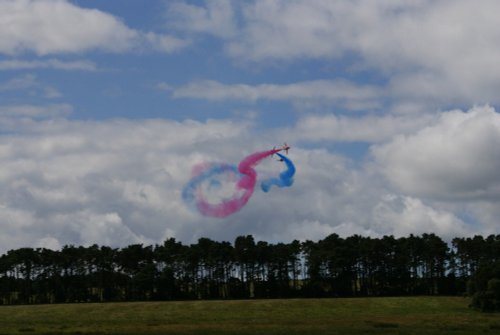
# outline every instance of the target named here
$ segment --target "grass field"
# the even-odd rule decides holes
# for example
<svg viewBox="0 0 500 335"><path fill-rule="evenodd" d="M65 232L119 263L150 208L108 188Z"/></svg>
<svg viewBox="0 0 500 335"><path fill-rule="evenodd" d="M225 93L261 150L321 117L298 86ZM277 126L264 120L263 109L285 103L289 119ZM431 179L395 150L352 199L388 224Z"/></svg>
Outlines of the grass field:
<svg viewBox="0 0 500 335"><path fill-rule="evenodd" d="M168 302L151 302L17 306L0 306L0 334L198 334L401 334L452 334L456 335L471 334L500 334L500 314L484 314L466 308L470 299L453 297L407 297L403 298L378 298L278 300L200 301Z"/></svg>

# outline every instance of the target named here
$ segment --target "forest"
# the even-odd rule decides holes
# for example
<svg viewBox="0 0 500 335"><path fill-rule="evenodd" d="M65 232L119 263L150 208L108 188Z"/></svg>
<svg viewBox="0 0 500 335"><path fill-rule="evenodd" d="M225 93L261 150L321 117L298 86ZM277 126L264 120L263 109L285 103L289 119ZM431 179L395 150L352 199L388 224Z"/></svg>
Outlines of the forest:
<svg viewBox="0 0 500 335"><path fill-rule="evenodd" d="M448 243L434 234L426 234L396 238L392 236L377 238L356 235L345 238L332 234L319 241L294 241L287 243L256 242L252 235L238 236L233 243L201 238L195 244L186 245L171 237L159 246L136 244L121 248L93 245L88 247L68 245L59 250L40 248L22 248L8 251L0 257L0 304L25 304L48 303L215 299L386 296L433 295L462 295L466 293L485 292L490 289L487 285L500 282L500 235L465 237L455 238Z"/></svg>

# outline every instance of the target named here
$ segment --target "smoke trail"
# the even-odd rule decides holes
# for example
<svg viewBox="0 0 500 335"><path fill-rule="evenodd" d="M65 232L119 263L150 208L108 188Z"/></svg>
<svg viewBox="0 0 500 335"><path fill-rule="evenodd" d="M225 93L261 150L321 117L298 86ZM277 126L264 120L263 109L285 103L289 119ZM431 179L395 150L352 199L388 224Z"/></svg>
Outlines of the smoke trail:
<svg viewBox="0 0 500 335"><path fill-rule="evenodd" d="M182 194L183 199L185 202L199 211L203 214L203 210L199 207L210 207L210 203L204 198L206 198L204 194L216 187L222 187L223 182L239 180L241 176L236 166L225 164L201 164L193 167L193 177L184 188ZM205 209L205 211L210 211L210 209ZM216 209L211 209L211 211L216 211ZM237 177L230 178L235 175ZM214 217L218 215L210 215Z"/></svg>
<svg viewBox="0 0 500 335"><path fill-rule="evenodd" d="M280 174L278 178L270 178L265 180L261 182L261 188L264 192L268 192L270 190L271 186L275 185L281 188L286 187L290 187L293 183L293 177L295 173L295 167L293 163L290 159L283 155L276 153L280 158L286 165L287 169Z"/></svg>
<svg viewBox="0 0 500 335"><path fill-rule="evenodd" d="M277 153L281 150L279 148L267 151L254 153L244 158L239 164L237 168L235 166L226 164L208 164L196 166L193 170L193 177L185 187L182 194L184 201L193 206L202 214L206 216L222 218L234 213L244 207L252 195L256 184L257 174L254 167L264 159ZM230 191L230 195L223 194L223 196L214 203L209 201L205 195L210 190L222 188L222 181L237 181ZM214 179L219 178L220 180Z"/></svg>

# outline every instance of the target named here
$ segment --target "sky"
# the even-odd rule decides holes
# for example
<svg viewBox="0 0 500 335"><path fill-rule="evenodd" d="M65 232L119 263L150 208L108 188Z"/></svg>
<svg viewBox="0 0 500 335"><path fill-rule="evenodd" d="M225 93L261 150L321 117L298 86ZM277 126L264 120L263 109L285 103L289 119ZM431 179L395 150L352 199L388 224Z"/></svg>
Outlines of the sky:
<svg viewBox="0 0 500 335"><path fill-rule="evenodd" d="M251 234L259 241L319 240L333 233L345 236L356 234L374 237L434 233L448 240L457 236L500 234L500 64L499 2L494 0L414 0L408 1L372 0L258 0L236 1L131 0L111 1L85 0L0 0L0 252L23 247L60 248L65 245L106 245L120 247L135 243L156 244L172 237L185 243L194 243L201 237L233 242L237 236ZM182 202L182 189L190 181L192 167L204 163L237 163L252 152L268 150L285 142L292 146L288 156L297 165L294 186L254 194L244 209L223 219L204 217ZM260 178L274 176L284 168L278 161L269 158L256 167Z"/></svg>

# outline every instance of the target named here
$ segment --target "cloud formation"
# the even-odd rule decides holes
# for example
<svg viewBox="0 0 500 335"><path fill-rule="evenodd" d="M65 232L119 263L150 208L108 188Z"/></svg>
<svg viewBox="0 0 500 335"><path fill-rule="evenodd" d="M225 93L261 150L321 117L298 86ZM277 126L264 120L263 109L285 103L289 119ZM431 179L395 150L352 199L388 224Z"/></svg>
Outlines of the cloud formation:
<svg viewBox="0 0 500 335"><path fill-rule="evenodd" d="M0 222L0 228L12 238L1 240L4 249L30 245L58 247L67 244L103 244L118 246L134 243L161 243L166 237L174 237L189 243L203 236L221 240L233 240L237 235L252 234L258 239L278 241L297 239L317 239L333 232L343 235L368 234L375 236L386 234L404 235L434 231L445 237L467 234L471 229L455 210L452 185L440 192L449 191L448 205L443 206L428 193L403 195L382 177L378 166L385 167L384 172L396 166L400 146L397 139L375 148L376 165L371 162L353 169L349 159L323 149L305 149L295 144L290 152L291 159L296 163L297 171L293 188L255 195L242 211L224 220L205 218L187 208L181 199L181 191L191 176L190 171L194 165L204 162L237 162L253 151L265 149L283 139L273 133L255 139L251 124L225 120L201 122L194 121L144 120L73 121L62 118L25 121L28 116L43 115L45 111L19 107L24 121L10 123L18 130L14 133L3 133L0 137L0 211L5 219ZM485 124L497 116L486 107L474 112L448 112L437 122L423 128L401 145L411 151L413 141L431 141L444 125L458 125L456 118L465 122ZM271 159L258 166L260 176L265 179L281 171L283 165ZM492 218L477 215L477 229L495 230ZM14 117L16 108L12 106L0 109L4 115L0 123ZM415 155L415 160L424 157L434 160L433 147L425 146L428 155ZM478 190L484 184L471 173L470 183L476 181ZM385 175L399 187L397 176ZM479 132L477 136L489 139L487 132ZM47 114L52 109L64 108L47 106ZM479 208L471 207L471 213ZM385 156L391 149L396 151Z"/></svg>
<svg viewBox="0 0 500 335"><path fill-rule="evenodd" d="M65 0L1 0L0 5L0 53L8 55L15 55L28 52L33 52L40 56L59 53L80 53L93 50L98 50L108 52L120 52L129 51L146 46L150 48L168 52L174 51L185 46L186 42L171 36L138 31L128 27L119 19L110 14L98 10L79 7Z"/></svg>
<svg viewBox="0 0 500 335"><path fill-rule="evenodd" d="M327 115L308 115L299 119L293 131L296 140L315 142L329 141L332 142L357 142L378 143L387 141L395 136L405 134L410 134L418 130L434 121L436 116L432 114L414 115L416 114L404 115L393 115L389 114L381 116L377 115L353 116L339 116L332 114Z"/></svg>
<svg viewBox="0 0 500 335"><path fill-rule="evenodd" d="M0 117L3 118L0 126L5 124L8 121L14 121L23 118L27 118L27 121L32 121L38 119L50 119L63 118L69 116L73 110L72 106L68 104L52 104L46 106L26 105L22 105L0 106ZM15 129L20 126L17 124L12 128ZM12 126L15 123L11 123Z"/></svg>
<svg viewBox="0 0 500 335"><path fill-rule="evenodd" d="M71 71L77 70L80 71L96 71L97 67L95 63L90 61L83 60L69 61L62 61L57 59L37 60L24 60L15 59L11 60L0 60L0 71L13 70L20 70L43 69L51 69Z"/></svg>
<svg viewBox="0 0 500 335"><path fill-rule="evenodd" d="M349 109L360 110L373 109L379 107L378 100L383 93L378 87L366 85L360 86L344 80L322 80L306 81L289 84L277 85L279 84L262 84L258 85L236 84L230 85L211 80L204 80L190 83L184 86L174 89L172 93L174 98L192 98L205 99L214 101L233 100L239 100L253 102L260 100L276 100L320 104L322 103L337 104Z"/></svg>
<svg viewBox="0 0 500 335"><path fill-rule="evenodd" d="M486 198L500 200L500 152L500 115L491 106L477 106L466 112L458 110L442 113L437 122L422 129L415 134L397 137L392 141L374 148L373 153L376 159L381 166L386 177L396 186L405 193L420 196L443 199L460 199L477 200Z"/></svg>
<svg viewBox="0 0 500 335"><path fill-rule="evenodd" d="M52 98L58 98L63 95L54 87L39 81L36 75L30 74L25 74L18 76L14 77L4 82L0 82L0 92L26 91L30 92L31 95L40 96L51 99Z"/></svg>
<svg viewBox="0 0 500 335"><path fill-rule="evenodd" d="M197 33L210 34L224 38L229 38L235 35L236 28L236 22L234 9L231 0L220 0L218 1L210 1L206 3L206 7L203 7L181 2L174 2L168 6L167 15L169 25L177 29L184 31Z"/></svg>
<svg viewBox="0 0 500 335"><path fill-rule="evenodd" d="M500 72L497 61L500 57L499 33L496 14L500 9L500 3L493 0L481 0L480 4L465 0L451 0L398 2L365 0L348 2L327 0L269 1L256 0L217 7L210 0L204 5L172 5L171 9L176 15L177 27L187 33L211 33L223 41L227 54L236 61L262 64L301 61L308 59L329 61L350 59L350 66L359 71L374 70L387 79L387 89L394 96L412 100L425 99L440 103L472 104L480 102L500 103L497 92L500 85ZM222 15L226 18L224 28L233 33L221 34L215 29L207 28L217 15ZM202 27L195 28L200 17L204 18Z"/></svg>
<svg viewBox="0 0 500 335"><path fill-rule="evenodd" d="M192 162L203 159L204 155L202 148L232 139L244 133L245 125L235 125L229 122L210 122L203 124L192 121L181 123L157 120L135 122L131 121L85 122L54 119L23 123L15 134L3 134L0 138L0 206L8 219L0 223L2 231L6 229L19 239L5 240L1 248L36 245L40 239L50 238L51 242L82 244L95 243L117 245L132 243L159 241L174 234L185 238L192 227L192 214L185 208L180 196L181 184L188 180ZM6 118L15 108L2 108ZM17 107L27 115L27 108ZM192 146L199 147L199 151L192 152Z"/></svg>
<svg viewBox="0 0 500 335"><path fill-rule="evenodd" d="M1 74L0 143L0 249L39 246L57 248L65 244L98 244L160 243L168 236L190 243L203 236L221 240L233 240L237 235L252 234L258 239L280 241L323 238L327 234L407 235L434 232L446 238L474 233L498 233L500 183L499 170L500 120L494 106L499 102L500 73L496 62L500 53L496 15L497 1L482 0L481 5L463 0L413 1L409 2L317 0L157 2L168 9L150 21L132 19L136 27L103 10L83 8L84 2L53 0L0 0L0 68ZM203 218L183 204L180 193L190 177L191 166L204 162L237 162L252 152L269 149L285 140L293 146L289 156L298 166L294 188L254 196L242 211L224 220ZM364 157L343 156L340 142L359 142L370 153ZM258 166L261 178L276 176L283 166L271 158ZM290 103L299 113L272 113L273 106ZM185 54L151 55L151 51L172 52L185 50ZM455 107L487 102L465 112ZM109 92L124 92L119 100ZM133 17L133 9L119 11ZM111 66L114 71L97 71ZM140 119L155 116L164 119Z"/></svg>

